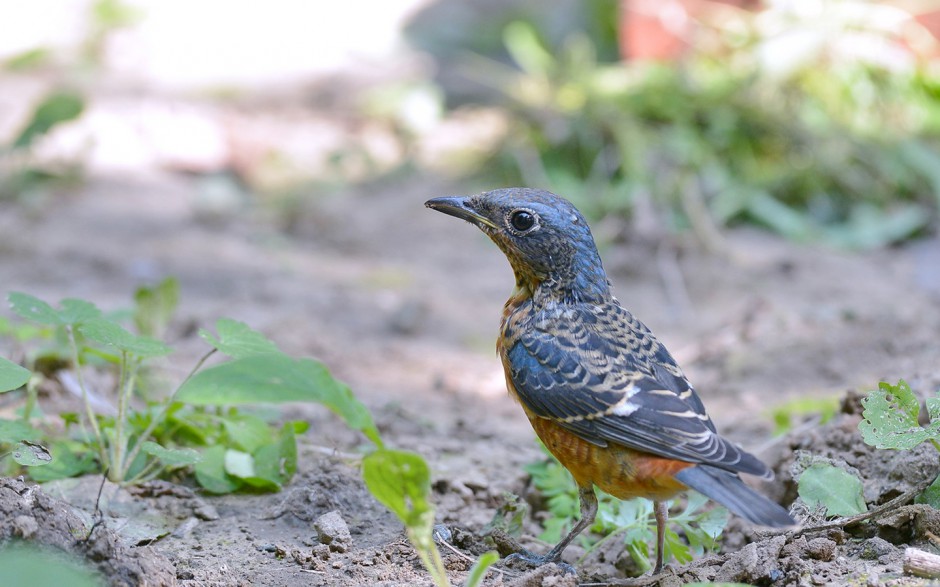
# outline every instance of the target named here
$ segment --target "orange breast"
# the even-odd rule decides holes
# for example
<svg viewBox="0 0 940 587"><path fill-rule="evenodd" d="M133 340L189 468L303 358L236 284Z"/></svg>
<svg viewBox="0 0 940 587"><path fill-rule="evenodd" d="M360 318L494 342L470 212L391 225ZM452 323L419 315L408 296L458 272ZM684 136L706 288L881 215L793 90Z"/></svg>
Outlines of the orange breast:
<svg viewBox="0 0 940 587"><path fill-rule="evenodd" d="M673 475L693 464L642 453L619 445L610 444L606 447L599 447L580 438L553 421L530 415L530 421L536 433L548 449L571 473L579 486L595 485L612 496L622 499L641 497L659 501L669 499L688 488L675 479Z"/></svg>

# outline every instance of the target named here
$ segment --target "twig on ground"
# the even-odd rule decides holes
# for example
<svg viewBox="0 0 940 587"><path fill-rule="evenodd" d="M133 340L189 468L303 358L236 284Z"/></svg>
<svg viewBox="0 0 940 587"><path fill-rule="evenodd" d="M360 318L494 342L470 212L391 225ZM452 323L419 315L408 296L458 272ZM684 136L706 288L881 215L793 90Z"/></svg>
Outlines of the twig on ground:
<svg viewBox="0 0 940 587"><path fill-rule="evenodd" d="M903 561L903 569L905 573L924 578L933 579L940 578L940 556L918 549L909 547L905 549Z"/></svg>
<svg viewBox="0 0 940 587"><path fill-rule="evenodd" d="M462 559L472 564L476 564L478 560L478 557L473 557L464 553L446 541L436 541L438 545L443 546ZM492 571L508 577L515 577L519 576L519 573L509 569L498 568L493 565L488 568L488 571Z"/></svg>
<svg viewBox="0 0 940 587"><path fill-rule="evenodd" d="M860 514L854 516L839 518L825 523L784 532L778 532L778 534L787 533L792 537L796 537L805 534L838 528L846 528L867 520L880 518L882 514L893 511L911 501L933 483L933 478L922 483L913 489L882 505Z"/></svg>
<svg viewBox="0 0 940 587"><path fill-rule="evenodd" d="M93 523L86 536L78 541L81 544L88 542L91 538L96 528L100 526L104 525L104 517L100 507L100 502L104 487L107 481L108 469L105 469L102 474L102 478L99 487L95 503L95 508L92 514Z"/></svg>

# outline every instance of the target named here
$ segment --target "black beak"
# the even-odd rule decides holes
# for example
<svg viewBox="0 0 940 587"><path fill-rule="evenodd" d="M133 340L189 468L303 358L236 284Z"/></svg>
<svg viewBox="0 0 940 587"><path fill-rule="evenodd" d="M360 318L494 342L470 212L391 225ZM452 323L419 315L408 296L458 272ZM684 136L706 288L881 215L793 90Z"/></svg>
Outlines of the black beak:
<svg viewBox="0 0 940 587"><path fill-rule="evenodd" d="M471 207L468 203L469 197L463 196L448 196L431 199L425 202L425 206L432 209L467 221L477 226L482 229L496 229L497 227L491 220L482 215Z"/></svg>

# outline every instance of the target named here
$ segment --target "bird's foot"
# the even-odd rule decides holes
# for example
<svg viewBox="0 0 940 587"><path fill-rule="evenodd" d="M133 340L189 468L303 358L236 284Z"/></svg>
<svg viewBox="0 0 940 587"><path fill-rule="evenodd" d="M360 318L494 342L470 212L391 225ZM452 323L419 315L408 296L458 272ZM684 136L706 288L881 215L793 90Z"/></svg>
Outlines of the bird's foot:
<svg viewBox="0 0 940 587"><path fill-rule="evenodd" d="M531 566L536 567L551 563L555 563L558 566L567 574L572 574L577 575L575 568L571 565L561 561L559 556L550 554L542 555L538 555L524 549L520 551L510 554L504 559L506 562L519 561Z"/></svg>

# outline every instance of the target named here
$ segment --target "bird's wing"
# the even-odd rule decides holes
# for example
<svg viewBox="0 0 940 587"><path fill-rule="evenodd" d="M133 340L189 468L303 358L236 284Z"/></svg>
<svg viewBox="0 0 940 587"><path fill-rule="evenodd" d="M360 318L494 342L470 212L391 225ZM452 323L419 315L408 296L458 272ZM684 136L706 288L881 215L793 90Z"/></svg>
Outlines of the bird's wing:
<svg viewBox="0 0 940 587"><path fill-rule="evenodd" d="M694 463L708 464L728 470L766 476L771 474L764 464L718 435L699 398L669 353L647 328L617 303L601 306L571 306L550 316L534 316L528 327L517 333L506 352L510 379L520 400L537 416L551 419L589 442L601 445L611 442L656 455Z"/></svg>

